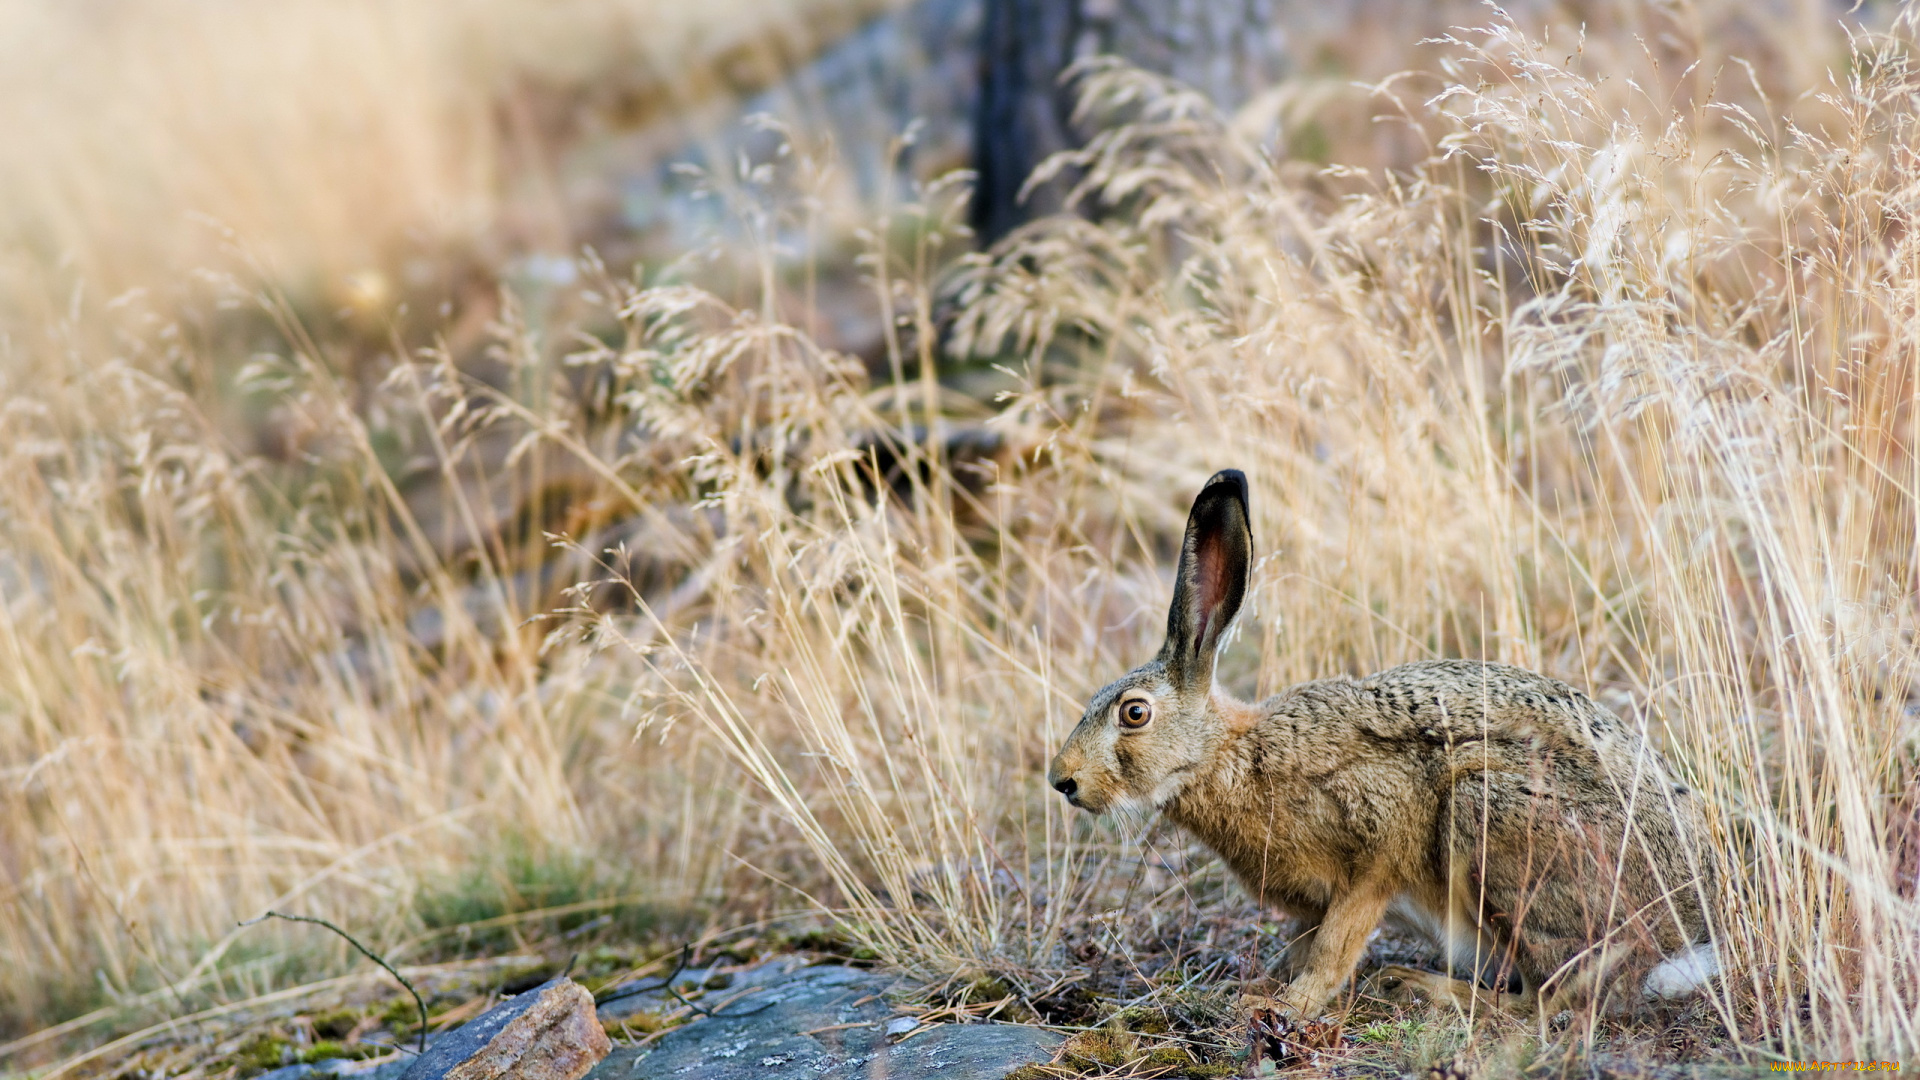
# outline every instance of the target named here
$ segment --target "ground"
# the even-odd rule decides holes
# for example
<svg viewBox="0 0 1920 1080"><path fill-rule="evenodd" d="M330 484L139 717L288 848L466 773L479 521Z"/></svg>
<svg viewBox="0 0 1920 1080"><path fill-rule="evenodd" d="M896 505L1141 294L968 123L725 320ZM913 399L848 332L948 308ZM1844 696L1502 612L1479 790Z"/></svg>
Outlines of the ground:
<svg viewBox="0 0 1920 1080"><path fill-rule="evenodd" d="M853 1077L1042 1080L1075 1077L1204 1078L1281 1073L1305 1077L1429 1077L1435 1080L1504 1076L1677 1077L1752 1073L1726 1063L1726 1033L1699 1003L1590 1028L1566 1013L1544 1024L1503 1014L1472 1017L1394 995L1367 977L1386 963L1432 963L1422 944L1382 931L1373 941L1356 991L1322 1022L1300 1025L1276 1023L1244 960L1272 951L1281 931L1239 907L1210 919L1174 953L1138 949L1037 991L1006 975L930 984L859 958L857 948L824 926L786 935L716 935L705 945L661 952L606 945L562 956L563 941L547 941L548 950L400 970L426 1004L430 1038L481 1014L494 1003L565 970L596 994L600 1019L616 1045L591 1080ZM187 1018L105 1046L69 1075L126 1078L169 1076L286 1080L332 1076L392 1080L404 1071L419 1035L418 1006L390 977L372 970ZM1229 949L1216 946L1234 918L1246 920ZM1174 958L1190 976L1175 979Z"/></svg>

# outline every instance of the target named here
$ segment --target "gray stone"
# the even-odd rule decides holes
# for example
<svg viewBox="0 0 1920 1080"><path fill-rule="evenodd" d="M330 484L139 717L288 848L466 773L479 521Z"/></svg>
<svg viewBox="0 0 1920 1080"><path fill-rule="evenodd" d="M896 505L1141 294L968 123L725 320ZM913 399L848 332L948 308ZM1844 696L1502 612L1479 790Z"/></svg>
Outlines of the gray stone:
<svg viewBox="0 0 1920 1080"><path fill-rule="evenodd" d="M680 1002L667 993L657 978L647 978L634 983L608 988L599 995L606 1003L599 1006L597 1015L605 1023L624 1020L641 1011L668 1012L680 1008ZM728 985L717 993L710 993L704 1005L711 1007L717 1002L725 1002L750 987L767 986L788 981L797 972L808 969L807 959L797 956L783 956L771 959L742 970L725 971ZM723 974L722 968L716 967L689 968L674 975L673 984L679 987L704 985L716 975ZM755 1002L767 999L741 998L740 1004L722 1011L740 1013L756 1007ZM637 994L628 991L647 987Z"/></svg>
<svg viewBox="0 0 1920 1080"><path fill-rule="evenodd" d="M899 1021L883 997L892 981L869 971L820 965L766 983L738 978L730 988L703 1001L731 1001L712 1015L673 1030L644 1047L617 1047L585 1080L862 1080L875 1075L897 1080L996 1080L1021 1064L1049 1061L1063 1037L1039 1028L997 1024L939 1025L913 1030L896 1041L886 1034L890 1021ZM748 985L765 985L767 989L736 997Z"/></svg>
<svg viewBox="0 0 1920 1080"><path fill-rule="evenodd" d="M938 1077L948 1080L998 1080L1020 1065L1050 1061L1064 1037L1040 1028L1009 1024L984 1024L976 1025L937 1025L888 1049L883 1063L875 1065L869 1059L828 1074L846 1078L882 1076L897 1080L905 1078Z"/></svg>

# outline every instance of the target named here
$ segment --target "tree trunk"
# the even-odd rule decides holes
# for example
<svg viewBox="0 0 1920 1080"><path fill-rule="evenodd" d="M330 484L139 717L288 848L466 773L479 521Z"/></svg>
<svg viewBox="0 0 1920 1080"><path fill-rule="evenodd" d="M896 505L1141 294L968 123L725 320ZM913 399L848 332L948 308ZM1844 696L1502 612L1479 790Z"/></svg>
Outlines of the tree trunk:
<svg viewBox="0 0 1920 1080"><path fill-rule="evenodd" d="M1032 170L1051 154L1078 146L1085 133L1073 131L1071 90L1060 77L1075 60L1112 53L1145 69L1168 75L1205 93L1222 109L1230 112L1276 81L1286 69L1285 45L1273 0L987 0L981 36L981 80L974 125L974 162L978 176L972 207L973 224L984 247L1027 220L1057 211L1071 178L1063 177L1020 198L1020 192Z"/></svg>

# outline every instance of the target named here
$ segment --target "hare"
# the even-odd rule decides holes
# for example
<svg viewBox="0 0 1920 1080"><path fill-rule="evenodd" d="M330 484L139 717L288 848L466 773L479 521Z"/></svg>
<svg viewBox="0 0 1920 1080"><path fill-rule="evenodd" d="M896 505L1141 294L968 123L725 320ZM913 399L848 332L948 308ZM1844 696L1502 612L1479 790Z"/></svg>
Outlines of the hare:
<svg viewBox="0 0 1920 1080"><path fill-rule="evenodd" d="M1237 469L1213 475L1194 502L1186 530L1164 644L1156 657L1097 692L1049 768L1048 781L1074 806L1098 815L1116 807L1159 811L1213 849L1258 900L1299 919L1308 929L1289 946L1281 1012L1302 1020L1317 1014L1352 975L1374 929L1387 917L1434 940L1460 979L1401 968L1382 972L1428 995L1458 1002L1483 987L1500 1004L1558 1010L1577 998L1588 1001L1632 974L1645 995L1675 997L1693 991L1715 973L1705 900L1713 893L1697 796L1673 779L1657 751L1602 705L1562 682L1514 667L1466 660L1416 661L1361 679L1343 677L1298 684L1254 705L1236 701L1213 687L1215 651L1247 592L1252 550L1246 479Z"/></svg>

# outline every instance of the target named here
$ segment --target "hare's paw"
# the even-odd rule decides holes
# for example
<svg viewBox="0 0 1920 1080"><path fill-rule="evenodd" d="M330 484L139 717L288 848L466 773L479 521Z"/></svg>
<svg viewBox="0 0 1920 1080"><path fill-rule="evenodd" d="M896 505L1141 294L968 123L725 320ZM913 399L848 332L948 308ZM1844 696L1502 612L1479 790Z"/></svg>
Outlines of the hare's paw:
<svg viewBox="0 0 1920 1080"><path fill-rule="evenodd" d="M1276 1000L1277 1012L1292 1021L1303 1022L1319 1017L1325 1010L1327 996L1310 985L1311 979L1302 978L1289 985Z"/></svg>
<svg viewBox="0 0 1920 1080"><path fill-rule="evenodd" d="M1391 1000L1420 999L1465 1010L1494 1008L1505 1011L1523 1011L1531 1005L1531 996L1486 988L1465 980L1455 979L1440 973L1399 966L1387 966L1372 976L1371 984L1381 995Z"/></svg>
<svg viewBox="0 0 1920 1080"><path fill-rule="evenodd" d="M1394 965L1381 968L1369 980L1370 988L1381 997L1395 1001L1419 1000L1464 1005L1471 1001L1473 988L1470 984L1439 973Z"/></svg>

